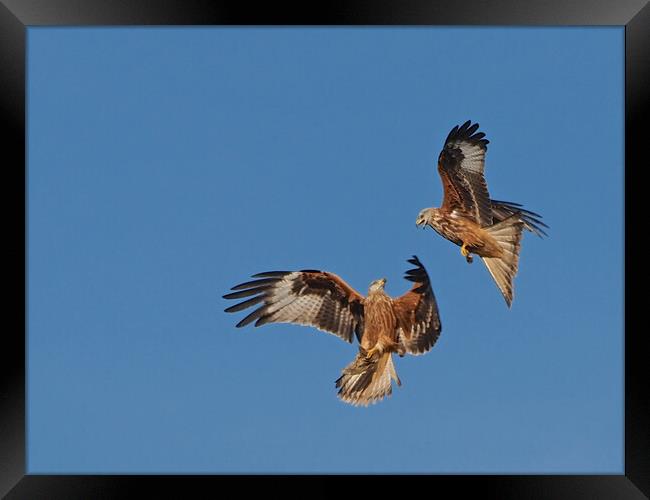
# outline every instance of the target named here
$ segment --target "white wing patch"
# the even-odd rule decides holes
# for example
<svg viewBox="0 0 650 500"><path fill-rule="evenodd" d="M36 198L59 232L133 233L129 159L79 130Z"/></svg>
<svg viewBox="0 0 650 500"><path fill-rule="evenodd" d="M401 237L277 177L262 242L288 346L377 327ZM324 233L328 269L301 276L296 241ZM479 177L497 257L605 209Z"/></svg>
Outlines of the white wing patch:
<svg viewBox="0 0 650 500"><path fill-rule="evenodd" d="M460 167L473 173L483 175L485 162L485 150L477 144L473 144L466 142L461 142L456 146L460 148L464 158L461 163Z"/></svg>

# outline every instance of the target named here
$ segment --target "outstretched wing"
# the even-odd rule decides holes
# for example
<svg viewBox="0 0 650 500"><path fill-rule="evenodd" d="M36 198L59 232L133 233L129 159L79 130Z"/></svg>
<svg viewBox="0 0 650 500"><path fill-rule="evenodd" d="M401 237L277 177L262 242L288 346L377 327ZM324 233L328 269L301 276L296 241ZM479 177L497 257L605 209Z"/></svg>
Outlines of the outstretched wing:
<svg viewBox="0 0 650 500"><path fill-rule="evenodd" d="M416 355L429 351L439 337L441 330L441 326L436 299L431 287L428 275L424 267L417 257L413 256L408 262L414 264L415 268L406 271L405 279L414 282L413 288L393 302L398 325L398 341L406 352Z"/></svg>
<svg viewBox="0 0 650 500"><path fill-rule="evenodd" d="M519 214L521 220L524 224L524 228L540 237L548 235L542 227L547 228L549 226L540 220L542 216L534 212L522 208L521 204L512 202L499 201L491 199L492 209L493 224L498 223L517 213Z"/></svg>
<svg viewBox="0 0 650 500"><path fill-rule="evenodd" d="M224 295L225 299L238 299L251 296L253 297L224 310L228 312L236 312L261 303L259 307L246 316L235 326L242 327L255 320L255 327L268 323L291 323L312 326L340 337L348 342L352 342L354 332L359 340L363 330L363 297L339 277L332 273L314 270L304 270L295 272L279 271L259 273L251 277L260 279L240 284L232 288L235 292Z"/></svg>
<svg viewBox="0 0 650 500"><path fill-rule="evenodd" d="M471 218L482 227L492 225L492 213L489 195L484 175L484 164L488 141L483 132L475 133L479 126L478 122L471 126L471 121L467 121L461 126L455 126L450 132L438 159L438 171L441 177L444 194L441 209L451 211L455 209L463 211L464 215Z"/></svg>

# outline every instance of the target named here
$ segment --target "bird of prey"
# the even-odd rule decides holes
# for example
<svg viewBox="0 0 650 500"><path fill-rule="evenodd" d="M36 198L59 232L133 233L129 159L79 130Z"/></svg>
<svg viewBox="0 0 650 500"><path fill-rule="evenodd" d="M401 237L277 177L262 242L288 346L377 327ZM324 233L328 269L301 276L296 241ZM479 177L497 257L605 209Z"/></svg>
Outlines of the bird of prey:
<svg viewBox="0 0 650 500"><path fill-rule="evenodd" d="M224 310L228 312L235 312L261 304L235 326L242 327L254 321L255 327L270 323L291 323L310 326L335 335L352 344L355 335L359 343L359 350L354 360L342 370L342 374L335 382L339 399L356 406L374 403L392 394L392 380L401 385L392 360L392 352L402 357L407 353L417 355L428 352L439 337L441 326L436 299L427 273L417 256L407 261L415 266L407 271L404 278L414 283L411 289L398 298L392 298L383 290L387 280L383 278L370 283L367 297L362 296L336 274L317 270L263 272L252 276L258 279L233 286L234 292L222 296L227 299L250 298Z"/></svg>
<svg viewBox="0 0 650 500"><path fill-rule="evenodd" d="M443 201L441 207L422 209L416 219L416 224L423 227L430 226L443 237L461 247L460 252L470 264L474 253L482 259L510 308L513 298L513 279L517 273L520 248L523 228L541 237L546 234L543 227L549 227L540 220L540 215L522 208L521 204L490 199L484 174L484 165L488 142L483 132L477 132L480 124L467 121L463 125L454 127L448 135L438 159L438 170L443 186Z"/></svg>

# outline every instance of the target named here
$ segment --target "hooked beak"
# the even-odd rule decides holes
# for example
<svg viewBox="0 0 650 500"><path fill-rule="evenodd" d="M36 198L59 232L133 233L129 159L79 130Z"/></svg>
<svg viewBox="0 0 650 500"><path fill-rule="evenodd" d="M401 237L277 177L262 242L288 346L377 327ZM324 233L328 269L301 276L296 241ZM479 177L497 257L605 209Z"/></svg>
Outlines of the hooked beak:
<svg viewBox="0 0 650 500"><path fill-rule="evenodd" d="M379 281L381 281L381 285L384 286L385 286L385 285L387 281L387 279L385 278L383 278Z"/></svg>
<svg viewBox="0 0 650 500"><path fill-rule="evenodd" d="M422 219L418 219L416 222L416 227L422 227L423 229L426 228L426 224L424 220Z"/></svg>

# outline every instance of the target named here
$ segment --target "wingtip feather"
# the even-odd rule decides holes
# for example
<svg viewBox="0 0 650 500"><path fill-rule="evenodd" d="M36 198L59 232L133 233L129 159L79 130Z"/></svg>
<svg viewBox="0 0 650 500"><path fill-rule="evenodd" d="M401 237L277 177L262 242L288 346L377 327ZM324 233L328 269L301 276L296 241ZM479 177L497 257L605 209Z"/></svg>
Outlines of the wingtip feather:
<svg viewBox="0 0 650 500"><path fill-rule="evenodd" d="M251 277L255 278L274 277L281 277L286 275L290 273L287 271L266 271L268 272L263 272L252 275Z"/></svg>

